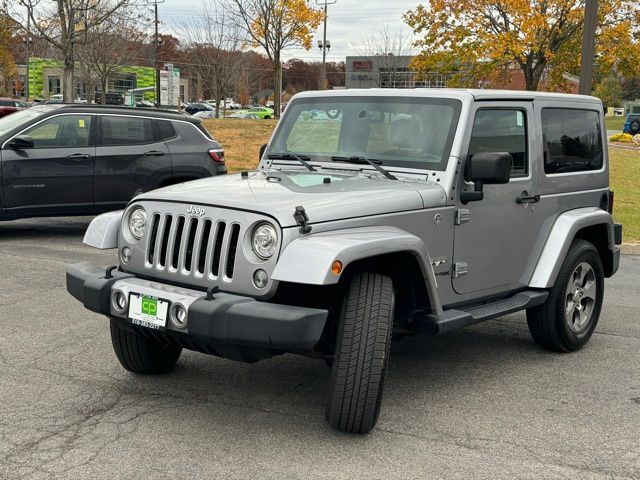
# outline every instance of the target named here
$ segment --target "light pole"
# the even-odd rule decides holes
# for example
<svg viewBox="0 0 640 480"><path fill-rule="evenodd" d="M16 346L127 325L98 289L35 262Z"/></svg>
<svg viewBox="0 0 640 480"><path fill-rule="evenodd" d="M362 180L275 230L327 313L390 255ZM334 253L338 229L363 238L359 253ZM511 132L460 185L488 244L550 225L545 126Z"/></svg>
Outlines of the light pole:
<svg viewBox="0 0 640 480"><path fill-rule="evenodd" d="M579 93L585 95L591 95L593 71L593 66L595 54L594 49L597 24L598 0L586 0L585 4L584 25L583 41L581 58L581 62L579 86Z"/></svg>
<svg viewBox="0 0 640 480"><path fill-rule="evenodd" d="M330 48L330 42L328 42L326 38L327 26L327 5L331 4L335 4L337 0L323 0L320 3L320 0L316 0L318 5L322 4L324 8L324 16L323 37L323 41L318 41L318 45L322 52L323 57L322 58L321 81L321 89L325 89L326 83L326 53Z"/></svg>
<svg viewBox="0 0 640 480"><path fill-rule="evenodd" d="M155 46L154 50L155 70L155 87L156 107L160 109L161 103L161 94L160 71L159 44L159 31L158 8L158 4L164 2L164 0L154 0L155 26Z"/></svg>

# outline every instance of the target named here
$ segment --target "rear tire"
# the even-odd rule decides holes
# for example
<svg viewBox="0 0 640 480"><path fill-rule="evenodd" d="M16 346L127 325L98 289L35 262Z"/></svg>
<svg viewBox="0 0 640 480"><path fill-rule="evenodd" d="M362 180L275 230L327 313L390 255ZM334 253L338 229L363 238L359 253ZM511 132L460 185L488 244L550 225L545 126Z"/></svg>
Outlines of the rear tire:
<svg viewBox="0 0 640 480"><path fill-rule="evenodd" d="M555 282L549 292L549 296L544 304L527 310L527 322L532 337L536 344L546 349L559 352L570 352L580 349L587 343L596 327L601 310L604 291L604 276L602 264L599 254L592 244L584 240L575 240L569 250Z"/></svg>
<svg viewBox="0 0 640 480"><path fill-rule="evenodd" d="M168 372L173 369L181 353L181 348L163 344L137 334L119 327L112 318L110 327L112 343L116 355L122 366L128 371L139 374L159 374Z"/></svg>
<svg viewBox="0 0 640 480"><path fill-rule="evenodd" d="M358 273L353 276L344 298L340 316L333 359L330 391L326 411L326 419L332 428L352 433L367 433L375 426L380 409L384 380L388 362L393 323L394 299L393 282L388 276L372 273Z"/></svg>

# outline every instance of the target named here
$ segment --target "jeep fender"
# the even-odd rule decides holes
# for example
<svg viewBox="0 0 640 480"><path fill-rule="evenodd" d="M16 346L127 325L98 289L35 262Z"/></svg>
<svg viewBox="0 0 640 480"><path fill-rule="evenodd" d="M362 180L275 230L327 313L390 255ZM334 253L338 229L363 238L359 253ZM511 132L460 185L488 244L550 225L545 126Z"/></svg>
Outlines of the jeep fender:
<svg viewBox="0 0 640 480"><path fill-rule="evenodd" d="M92 220L84 236L83 241L86 245L101 249L110 249L117 248L118 244L118 235L122 216L124 211L120 210L106 213L98 216Z"/></svg>
<svg viewBox="0 0 640 480"><path fill-rule="evenodd" d="M528 285L534 288L548 288L552 287L569 249L577 233L583 228L598 225L605 225L607 230L607 242L608 248L612 253L616 250L613 221L611 216L608 212L595 207L586 207L564 212L557 217L551 229Z"/></svg>
<svg viewBox="0 0 640 480"><path fill-rule="evenodd" d="M331 267L335 260L341 261L344 268L356 261L390 253L408 252L414 255L421 269L434 314L442 313L442 309L437 290L437 286L428 251L423 241L416 236L394 227L372 226L340 230L310 235L295 239L285 247L272 274L274 280L303 284L320 285L329 285L338 283L340 276L333 273Z"/></svg>

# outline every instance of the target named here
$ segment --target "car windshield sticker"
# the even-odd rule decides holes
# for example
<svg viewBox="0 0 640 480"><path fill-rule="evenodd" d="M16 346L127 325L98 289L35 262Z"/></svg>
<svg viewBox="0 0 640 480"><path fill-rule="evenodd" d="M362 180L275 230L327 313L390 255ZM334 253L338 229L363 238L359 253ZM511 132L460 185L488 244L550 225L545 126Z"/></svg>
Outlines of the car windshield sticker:
<svg viewBox="0 0 640 480"><path fill-rule="evenodd" d="M308 187L317 186L325 183L325 178L329 178L331 183L341 181L343 180L343 178L326 175L300 174L292 175L291 174L290 178L294 184L300 187Z"/></svg>

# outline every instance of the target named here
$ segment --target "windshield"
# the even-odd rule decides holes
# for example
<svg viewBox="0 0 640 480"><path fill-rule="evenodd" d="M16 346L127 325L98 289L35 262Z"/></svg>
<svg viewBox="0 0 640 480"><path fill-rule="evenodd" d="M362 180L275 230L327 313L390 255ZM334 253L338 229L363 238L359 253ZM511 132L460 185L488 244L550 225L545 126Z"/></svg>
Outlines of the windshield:
<svg viewBox="0 0 640 480"><path fill-rule="evenodd" d="M0 119L0 136L5 134L25 123L43 114L44 112L42 108L30 108L32 109L21 110L1 118Z"/></svg>
<svg viewBox="0 0 640 480"><path fill-rule="evenodd" d="M325 97L294 100L289 106L269 150L273 155L290 153L307 156L314 161L330 161L331 157L342 156L346 157L359 156L381 161L383 165L436 170L445 170L461 108L461 102L453 99L404 97Z"/></svg>

